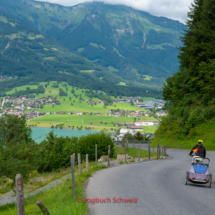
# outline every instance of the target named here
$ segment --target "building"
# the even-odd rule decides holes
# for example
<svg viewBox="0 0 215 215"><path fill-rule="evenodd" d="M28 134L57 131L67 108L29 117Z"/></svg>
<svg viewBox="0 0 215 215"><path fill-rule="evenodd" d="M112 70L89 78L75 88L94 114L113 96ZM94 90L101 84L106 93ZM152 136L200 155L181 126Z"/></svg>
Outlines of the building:
<svg viewBox="0 0 215 215"><path fill-rule="evenodd" d="M129 126L128 129L136 130L141 131L143 130L143 127L141 126Z"/></svg>
<svg viewBox="0 0 215 215"><path fill-rule="evenodd" d="M124 135L123 136L127 133L129 133L133 135L135 134L135 130L133 129L120 129L120 135Z"/></svg>
<svg viewBox="0 0 215 215"><path fill-rule="evenodd" d="M135 124L135 126L153 126L154 125L153 121L136 121Z"/></svg>

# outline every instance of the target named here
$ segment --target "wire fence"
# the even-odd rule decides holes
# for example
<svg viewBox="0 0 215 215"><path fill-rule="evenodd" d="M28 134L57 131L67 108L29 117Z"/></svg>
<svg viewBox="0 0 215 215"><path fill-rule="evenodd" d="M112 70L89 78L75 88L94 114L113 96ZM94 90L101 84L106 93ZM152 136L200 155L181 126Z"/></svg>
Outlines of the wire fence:
<svg viewBox="0 0 215 215"><path fill-rule="evenodd" d="M93 167L91 165L89 168L89 159L91 158L95 158L95 166L97 166L98 157L103 156L107 156L107 166L110 166L110 146L108 147L108 151L103 151L99 153L97 151L97 145L95 145L95 153L83 155L79 154L81 153L71 155L70 157L71 165L71 174L65 179L67 180L72 178L72 192L73 200L76 196L76 176L81 174L85 172L89 172L89 169ZM17 174L15 179L16 183L16 201L15 201L17 208L17 215L28 215L25 213L24 194L24 189L23 182L21 174ZM150 153L151 149L150 144L152 142L146 141L120 141L120 144L124 144L125 155L124 159L126 164L127 158L128 160L126 153L127 148L132 146L133 145L129 143L138 143L140 144L136 144L138 149L138 162L140 162L140 154L139 152L141 144L139 143L147 143L148 149L148 158L150 161ZM45 205L42 201L38 199L35 203L38 207L38 210L35 211L27 214L33 214L42 213L45 215L50 215L50 212L48 210L49 205ZM158 158L159 160L160 156L166 155L166 149L165 145L161 147L158 143L157 148L157 160ZM58 193L51 199L50 204L58 199L59 193ZM66 186L62 187L61 192L65 192L68 188ZM75 172L76 167L78 167L79 172ZM84 172L82 172L82 168L84 165Z"/></svg>

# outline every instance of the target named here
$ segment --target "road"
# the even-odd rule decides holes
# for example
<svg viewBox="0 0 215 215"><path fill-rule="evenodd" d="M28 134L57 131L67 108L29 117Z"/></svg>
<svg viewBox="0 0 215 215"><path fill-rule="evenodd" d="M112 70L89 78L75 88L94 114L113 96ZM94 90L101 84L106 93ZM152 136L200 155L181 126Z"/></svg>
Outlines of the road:
<svg viewBox="0 0 215 215"><path fill-rule="evenodd" d="M89 211L89 215L162 215L208 215L215 214L215 206L214 202L215 198L215 185L212 185L212 188L208 188L207 185L184 185L185 172L189 169L191 162L191 157L188 156L189 150L183 150L167 149L167 154L173 157L172 159L162 160L155 160L153 161L115 167L110 168L96 172L89 180L86 186L86 198L91 199L96 197L100 199L109 197L111 199L111 203L88 203ZM136 198L138 199L137 203L113 203L113 197L120 198ZM210 171L214 176L215 180L215 152L207 152L207 156L211 159Z"/></svg>

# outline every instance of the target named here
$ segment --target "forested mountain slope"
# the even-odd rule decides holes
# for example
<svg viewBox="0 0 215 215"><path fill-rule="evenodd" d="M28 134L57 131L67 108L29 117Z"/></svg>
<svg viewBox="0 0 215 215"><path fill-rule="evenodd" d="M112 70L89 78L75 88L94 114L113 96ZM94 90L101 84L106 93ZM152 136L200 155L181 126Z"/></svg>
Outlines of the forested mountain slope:
<svg viewBox="0 0 215 215"><path fill-rule="evenodd" d="M188 13L189 19L187 22L187 26L189 29L182 38L183 46L179 55L180 63L180 71L168 78L163 90L163 95L167 105L166 107L169 111L169 115L163 119L157 132L155 142L159 142L163 139L168 140L170 146L171 145L178 140L181 140L186 148L186 142L190 139L196 139L196 141L204 137L208 145L211 145L211 149L215 149L215 132L214 128L215 110L215 30L215 13L214 0L195 0L190 12Z"/></svg>
<svg viewBox="0 0 215 215"><path fill-rule="evenodd" d="M181 31L186 28L182 23L162 17L156 17L144 12L120 5L110 5L96 2L80 4L73 7L68 7L30 0L1 0L0 5L0 11L12 14L30 26L49 36L54 38L73 52L88 59L92 62L107 68L110 72L119 76L130 86L148 86L156 88L161 88L166 78L178 70L178 58L177 60L178 51L177 47L181 45L179 38Z"/></svg>
<svg viewBox="0 0 215 215"><path fill-rule="evenodd" d="M117 76L98 66L70 52L51 38L43 35L38 31L30 28L12 16L7 14L0 14L0 48L1 52L0 65L0 75L23 77L38 75L44 76L48 75L59 74L76 75L90 80L114 83L117 84L120 80Z"/></svg>

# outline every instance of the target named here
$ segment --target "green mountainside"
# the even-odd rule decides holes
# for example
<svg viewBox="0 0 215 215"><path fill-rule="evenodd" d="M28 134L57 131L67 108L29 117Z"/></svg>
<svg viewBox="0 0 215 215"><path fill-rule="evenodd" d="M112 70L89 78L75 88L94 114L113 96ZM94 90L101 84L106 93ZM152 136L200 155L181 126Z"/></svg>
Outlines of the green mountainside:
<svg viewBox="0 0 215 215"><path fill-rule="evenodd" d="M90 80L108 82L117 84L120 80L117 76L98 66L70 52L64 47L56 42L52 38L44 36L38 31L34 30L23 24L17 19L7 14L0 14L0 44L1 56L0 61L1 71L1 75L24 77L37 74L38 75L44 75L63 74L80 76Z"/></svg>
<svg viewBox="0 0 215 215"><path fill-rule="evenodd" d="M19 19L12 16L7 13L0 13L0 52L1 56L0 61L0 76L4 76L12 78L10 81L1 81L0 91L3 96L6 91L18 86L26 84L34 84L41 81L66 81L71 85L81 87L85 87L89 89L102 90L111 95L139 96L151 96L156 98L161 97L161 93L157 91L142 89L135 87L120 86L117 84L124 80L123 79L101 66L96 65L84 58L72 53L68 49L61 45L52 38L42 34L37 30L35 30L22 23Z"/></svg>
<svg viewBox="0 0 215 215"><path fill-rule="evenodd" d="M110 5L96 2L80 4L72 7L66 7L58 5L30 0L1 0L0 5L0 11L12 14L29 26L53 38L73 52L89 60L93 63L104 67L113 74L119 77L129 86L141 87L145 86L160 89L165 81L166 78L176 72L179 66L177 57L178 53L177 47L181 45L179 38L181 31L186 28L182 23L162 17L156 17L144 12L136 10L126 6L118 5Z"/></svg>

